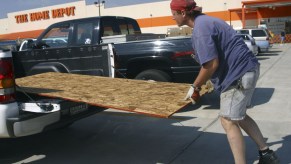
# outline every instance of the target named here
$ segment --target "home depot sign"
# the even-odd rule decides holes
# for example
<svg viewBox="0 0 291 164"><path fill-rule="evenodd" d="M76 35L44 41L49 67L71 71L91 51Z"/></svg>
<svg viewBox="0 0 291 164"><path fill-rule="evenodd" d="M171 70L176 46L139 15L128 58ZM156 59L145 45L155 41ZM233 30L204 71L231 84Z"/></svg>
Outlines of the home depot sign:
<svg viewBox="0 0 291 164"><path fill-rule="evenodd" d="M30 21L32 22L36 21L45 20L52 18L60 18L66 16L74 16L75 14L75 6L71 6L73 7L60 8L51 10L52 11L47 10L38 12L35 12L27 14L15 15L16 23L26 23Z"/></svg>

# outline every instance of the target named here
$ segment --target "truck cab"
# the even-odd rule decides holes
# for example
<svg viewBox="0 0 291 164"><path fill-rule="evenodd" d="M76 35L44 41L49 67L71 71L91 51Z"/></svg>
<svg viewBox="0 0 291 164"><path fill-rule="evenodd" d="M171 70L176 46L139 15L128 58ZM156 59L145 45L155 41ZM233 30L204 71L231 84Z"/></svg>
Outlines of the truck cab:
<svg viewBox="0 0 291 164"><path fill-rule="evenodd" d="M24 42L22 46L27 48L13 54L15 64L17 68L16 75L17 78L40 73L54 71L52 72L73 73L88 75L109 76L108 64L103 62L103 58L107 58L107 50L106 45L111 43L103 43L102 39L104 36L125 34L135 34L140 33L140 29L136 21L130 18L109 16L102 17L96 17L66 21L54 24L48 27L36 40L30 39ZM102 47L105 54L101 55L97 55L95 52L102 51Z"/></svg>
<svg viewBox="0 0 291 164"><path fill-rule="evenodd" d="M103 16L101 17L95 17L80 19L72 20L56 23L50 26L40 35L36 41L35 48L46 48L65 47L85 45L94 45L103 43L103 37L110 36L118 35L137 34L142 34L139 26L135 20L130 18L125 17L107 16Z"/></svg>
<svg viewBox="0 0 291 164"><path fill-rule="evenodd" d="M71 61L79 57L92 56L96 45L109 44L113 43L115 51L115 69L116 77L134 79L151 80L169 82L173 82L192 83L195 77L199 72L200 66L193 58L193 51L190 37L168 37L164 34L156 34L150 33L142 34L139 26L136 20L127 17L109 16L96 17L77 19L56 23L48 27L35 41L30 40L29 50L24 52L18 52L21 54L31 54L25 56L35 56L28 61L19 63L14 65L19 65L23 64L23 70L17 77L35 74L37 73L51 71L75 73L90 75L96 75L107 76L100 69L96 69L94 64L88 64L78 65L77 59L74 64L64 63L65 61L58 60L58 63L46 62L45 67L40 59L33 63L35 57L42 56L50 61L60 59L64 56L67 59L74 57Z"/></svg>

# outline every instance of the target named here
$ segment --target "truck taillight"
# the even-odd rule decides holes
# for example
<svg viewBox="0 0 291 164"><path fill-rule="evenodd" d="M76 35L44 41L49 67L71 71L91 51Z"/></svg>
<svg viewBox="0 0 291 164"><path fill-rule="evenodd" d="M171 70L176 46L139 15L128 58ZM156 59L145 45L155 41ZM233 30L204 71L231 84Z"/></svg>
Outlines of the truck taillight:
<svg viewBox="0 0 291 164"><path fill-rule="evenodd" d="M15 101L15 94L10 94L8 95L1 95L0 98L0 103L6 103Z"/></svg>
<svg viewBox="0 0 291 164"><path fill-rule="evenodd" d="M15 81L14 76L13 65L12 56L10 51L4 51L0 50L0 103L6 103L11 102L15 100Z"/></svg>

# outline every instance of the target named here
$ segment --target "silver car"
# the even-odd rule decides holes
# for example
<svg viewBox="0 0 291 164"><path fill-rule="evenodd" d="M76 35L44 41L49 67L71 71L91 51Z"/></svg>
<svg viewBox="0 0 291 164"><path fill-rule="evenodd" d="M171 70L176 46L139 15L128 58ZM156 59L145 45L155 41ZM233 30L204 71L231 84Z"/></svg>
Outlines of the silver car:
<svg viewBox="0 0 291 164"><path fill-rule="evenodd" d="M270 37L266 29L254 28L256 29L237 29L236 32L240 34L248 34L252 36L255 40L256 44L258 47L259 52L268 52L271 47L270 41Z"/></svg>
<svg viewBox="0 0 291 164"><path fill-rule="evenodd" d="M259 50L258 46L256 44L255 40L251 35L247 34L236 34L238 35L242 38L248 47L253 53L255 56L258 54Z"/></svg>

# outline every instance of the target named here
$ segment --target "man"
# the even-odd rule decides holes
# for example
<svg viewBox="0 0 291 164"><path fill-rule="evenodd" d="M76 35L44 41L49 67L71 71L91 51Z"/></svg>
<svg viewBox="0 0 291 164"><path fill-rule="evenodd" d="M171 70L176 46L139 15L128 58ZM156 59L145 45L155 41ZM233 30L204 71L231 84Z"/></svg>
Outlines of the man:
<svg viewBox="0 0 291 164"><path fill-rule="evenodd" d="M283 31L285 30L281 31L281 44L282 46L285 42L285 31Z"/></svg>
<svg viewBox="0 0 291 164"><path fill-rule="evenodd" d="M196 102L199 98L199 89L209 78L212 82L215 89L221 93L220 98L220 117L221 123L226 133L234 158L236 164L246 164L245 151L245 145L243 136L241 130L242 129L254 140L258 147L260 156L259 163L279 163L279 159L272 150L270 150L264 139L260 130L254 120L246 114L246 110L250 103L252 95L254 91L259 74L259 65L258 61L243 41L228 24L219 19L205 15L201 13L201 8L197 7L194 0L172 0L170 6L173 17L179 27L185 25L193 28L192 39L192 44L194 51L194 58L200 63L201 67L199 74L190 88L185 99L192 99Z"/></svg>

